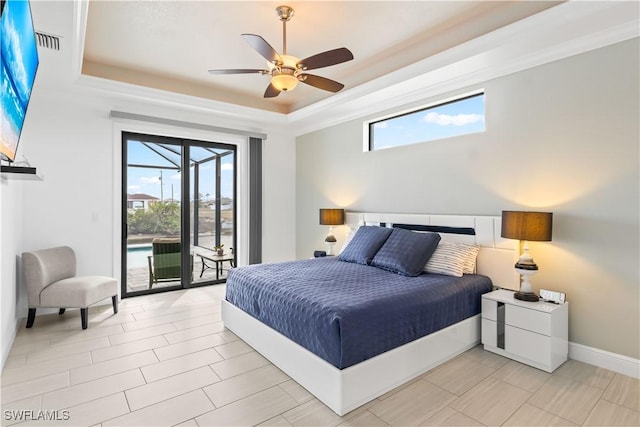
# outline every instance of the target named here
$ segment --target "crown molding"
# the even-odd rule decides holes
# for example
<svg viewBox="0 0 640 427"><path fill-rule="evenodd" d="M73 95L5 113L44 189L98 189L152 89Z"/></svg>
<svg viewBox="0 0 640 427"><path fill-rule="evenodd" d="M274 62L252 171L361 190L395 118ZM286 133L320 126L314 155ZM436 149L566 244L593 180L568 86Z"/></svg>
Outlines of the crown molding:
<svg viewBox="0 0 640 427"><path fill-rule="evenodd" d="M409 66L340 93L311 105L287 114L273 112L90 76L81 73L88 6L87 1L77 1L75 7L73 69L76 74L74 84L81 87L105 92L108 96L188 111L215 115L245 125L250 121L251 128L261 131L275 128L297 136L342 123L425 100L435 96L481 84L489 80L630 39L639 37L640 22L637 2L613 1L592 2L586 1L569 1L422 60Z"/></svg>
<svg viewBox="0 0 640 427"><path fill-rule="evenodd" d="M74 1L74 21L72 63L74 76L73 81L74 86L84 89L101 92L107 97L134 102L141 102L162 107L179 109L185 111L215 115L240 124L240 127L260 132L280 126L284 126L288 123L285 114L274 112L188 95L92 76L82 74L82 62L88 14L88 0ZM247 123L250 117L251 123Z"/></svg>
<svg viewBox="0 0 640 427"><path fill-rule="evenodd" d="M270 128L287 124L285 114L248 107L167 91L81 74L76 77L75 85L87 89L103 92L105 96L137 102L151 103L155 105L170 108L176 108L181 110L214 115L230 120L241 121L246 125L250 117L252 129Z"/></svg>
<svg viewBox="0 0 640 427"><path fill-rule="evenodd" d="M480 84L489 80L630 39L639 37L638 5L634 2L583 2L569 1L435 55L390 74L374 80L287 115L289 126L296 136L387 110L427 99L434 96Z"/></svg>

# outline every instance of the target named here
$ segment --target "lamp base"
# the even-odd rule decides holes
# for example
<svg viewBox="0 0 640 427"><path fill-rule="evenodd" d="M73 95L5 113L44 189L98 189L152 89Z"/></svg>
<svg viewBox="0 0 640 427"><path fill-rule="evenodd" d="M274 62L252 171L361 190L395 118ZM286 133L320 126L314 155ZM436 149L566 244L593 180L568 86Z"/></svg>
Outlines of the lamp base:
<svg viewBox="0 0 640 427"><path fill-rule="evenodd" d="M514 294L514 298L519 300L533 302L538 302L539 300L539 296L532 292L517 292Z"/></svg>
<svg viewBox="0 0 640 427"><path fill-rule="evenodd" d="M326 256L333 256L333 245L336 243L332 242L326 242L327 246Z"/></svg>

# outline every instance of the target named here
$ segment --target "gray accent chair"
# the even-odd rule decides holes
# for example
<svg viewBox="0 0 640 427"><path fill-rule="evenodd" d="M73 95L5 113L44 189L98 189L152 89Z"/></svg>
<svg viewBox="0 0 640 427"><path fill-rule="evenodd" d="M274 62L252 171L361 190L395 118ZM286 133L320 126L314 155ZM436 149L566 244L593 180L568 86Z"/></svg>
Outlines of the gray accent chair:
<svg viewBox="0 0 640 427"><path fill-rule="evenodd" d="M90 276L76 277L76 259L74 251L68 246L59 247L29 252L23 252L22 257L23 277L27 289L29 310L26 327L31 328L35 320L36 308L40 307L59 308L59 315L63 314L66 308L80 308L81 314L82 329L86 329L88 325L88 306L107 298L111 296L114 314L118 312L118 281L114 278L102 276Z"/></svg>

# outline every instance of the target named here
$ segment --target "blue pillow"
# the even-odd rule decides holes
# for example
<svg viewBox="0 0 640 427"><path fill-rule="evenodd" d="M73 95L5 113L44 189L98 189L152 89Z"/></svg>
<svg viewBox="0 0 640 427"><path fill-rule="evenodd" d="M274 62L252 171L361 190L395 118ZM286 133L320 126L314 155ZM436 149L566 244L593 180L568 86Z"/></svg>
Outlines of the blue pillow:
<svg viewBox="0 0 640 427"><path fill-rule="evenodd" d="M421 233L398 228L394 228L391 234L384 244L376 254L372 261L371 265L383 269L397 273L406 276L417 276L422 273L425 265L436 249L441 238L439 234L431 232Z"/></svg>
<svg viewBox="0 0 640 427"><path fill-rule="evenodd" d="M375 226L360 226L357 231L347 246L338 257L338 260L366 265L370 264L372 259L385 242L392 232L393 229Z"/></svg>

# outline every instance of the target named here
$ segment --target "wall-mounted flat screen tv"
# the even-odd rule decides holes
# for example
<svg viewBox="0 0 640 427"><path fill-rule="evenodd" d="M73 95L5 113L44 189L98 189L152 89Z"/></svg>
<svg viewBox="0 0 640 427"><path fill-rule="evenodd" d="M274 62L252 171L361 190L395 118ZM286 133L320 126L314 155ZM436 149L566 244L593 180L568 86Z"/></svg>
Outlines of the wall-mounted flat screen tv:
<svg viewBox="0 0 640 427"><path fill-rule="evenodd" d="M7 0L0 2L0 84L1 88L0 99L0 151L3 159L14 160L25 118L39 62L36 38L33 25L29 1L25 0Z"/></svg>

